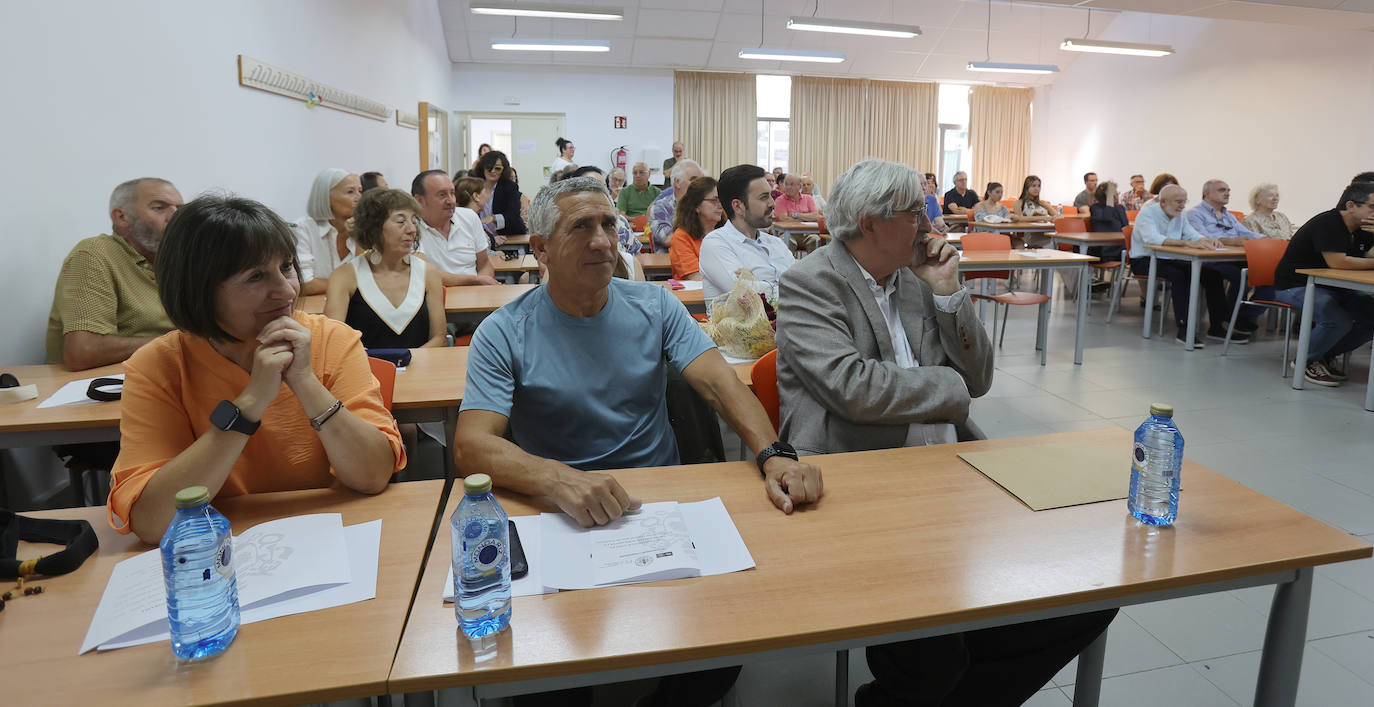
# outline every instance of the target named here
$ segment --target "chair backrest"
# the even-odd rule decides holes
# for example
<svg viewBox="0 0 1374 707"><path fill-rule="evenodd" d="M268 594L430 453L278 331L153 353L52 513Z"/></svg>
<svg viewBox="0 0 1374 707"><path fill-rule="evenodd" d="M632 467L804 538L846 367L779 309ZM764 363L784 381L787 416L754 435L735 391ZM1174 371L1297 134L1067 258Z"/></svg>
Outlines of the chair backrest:
<svg viewBox="0 0 1374 707"><path fill-rule="evenodd" d="M1246 285L1254 287L1274 285L1276 267L1286 251L1288 245L1287 241L1266 238L1246 240L1243 244L1246 254L1248 273Z"/></svg>
<svg viewBox="0 0 1374 707"><path fill-rule="evenodd" d="M961 239L960 245L963 252L980 251L1011 251L1011 239L1007 234L981 233L966 233ZM964 273L965 281L979 279L1009 279L1010 271L1003 270L1001 271L971 271Z"/></svg>
<svg viewBox="0 0 1374 707"><path fill-rule="evenodd" d="M828 235L826 220L824 216L821 216L818 220L818 234L824 235Z"/></svg>
<svg viewBox="0 0 1374 707"><path fill-rule="evenodd" d="M1071 216L1058 218L1053 221L1056 232L1067 233L1080 233L1087 232L1087 221L1081 217Z"/></svg>
<svg viewBox="0 0 1374 707"><path fill-rule="evenodd" d="M966 213L967 221L970 225L976 222L975 217L975 212L973 209L969 209Z"/></svg>
<svg viewBox="0 0 1374 707"><path fill-rule="evenodd" d="M647 224L648 219L647 215L634 216L631 222L632 231L633 230L637 232L642 232Z"/></svg>
<svg viewBox="0 0 1374 707"><path fill-rule="evenodd" d="M370 357L368 361L373 375L378 381L384 405L388 411L392 410L392 406L396 373L396 366L391 361Z"/></svg>
<svg viewBox="0 0 1374 707"><path fill-rule="evenodd" d="M1079 213L1078 207L1071 205L1065 205L1061 207L1062 216L1077 216Z"/></svg>
<svg viewBox="0 0 1374 707"><path fill-rule="evenodd" d="M780 397L778 392L776 363L778 350L774 349L757 360L752 366L750 373L750 379L754 393L766 411L774 427L775 432L780 431Z"/></svg>
<svg viewBox="0 0 1374 707"><path fill-rule="evenodd" d="M1245 212L1232 210L1228 212L1235 217L1237 221L1243 221L1245 217Z"/></svg>
<svg viewBox="0 0 1374 707"><path fill-rule="evenodd" d="M1008 208L1009 209L1014 209L1017 199L1013 198L1008 198L1000 201L999 200L999 204Z"/></svg>
<svg viewBox="0 0 1374 707"><path fill-rule="evenodd" d="M1139 212L1139 210L1127 210L1126 215L1129 223L1134 223Z"/></svg>

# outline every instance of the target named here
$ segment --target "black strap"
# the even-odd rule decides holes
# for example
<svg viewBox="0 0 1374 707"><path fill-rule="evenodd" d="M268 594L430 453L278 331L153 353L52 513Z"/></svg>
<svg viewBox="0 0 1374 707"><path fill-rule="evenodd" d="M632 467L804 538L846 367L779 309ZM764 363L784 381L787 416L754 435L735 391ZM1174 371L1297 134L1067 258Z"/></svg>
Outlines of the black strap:
<svg viewBox="0 0 1374 707"><path fill-rule="evenodd" d="M6 388L19 387L20 384L16 376L10 373L0 373L0 388Z"/></svg>
<svg viewBox="0 0 1374 707"><path fill-rule="evenodd" d="M20 516L9 510L0 509L0 579L14 579L18 577L21 562L16 559L17 548L19 540L66 545L65 549L43 557L37 561L33 574L52 577L68 573L78 568L98 547L98 539L90 523L84 520L37 519Z"/></svg>
<svg viewBox="0 0 1374 707"><path fill-rule="evenodd" d="M87 390L87 397L93 400L105 402L121 400L123 380L115 378L98 378L91 381ZM107 390L112 388L115 390Z"/></svg>

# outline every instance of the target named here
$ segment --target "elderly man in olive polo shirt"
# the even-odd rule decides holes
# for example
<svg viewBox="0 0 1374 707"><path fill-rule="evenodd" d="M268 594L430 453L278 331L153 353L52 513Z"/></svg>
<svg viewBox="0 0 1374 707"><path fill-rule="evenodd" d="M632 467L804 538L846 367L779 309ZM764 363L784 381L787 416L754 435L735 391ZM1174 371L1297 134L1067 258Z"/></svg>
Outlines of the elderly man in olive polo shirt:
<svg viewBox="0 0 1374 707"><path fill-rule="evenodd" d="M660 187L649 184L649 169L645 163L639 162L632 167L632 183L622 188L616 206L624 214L630 218L646 215L648 208L661 191Z"/></svg>
<svg viewBox="0 0 1374 707"><path fill-rule="evenodd" d="M124 361L139 347L173 328L160 302L152 266L166 225L183 201L179 192L169 181L157 178L143 178L126 181L115 188L108 203L114 235L104 234L79 241L66 258L58 276L49 321L46 344L48 363L63 363L69 370L81 370Z"/></svg>

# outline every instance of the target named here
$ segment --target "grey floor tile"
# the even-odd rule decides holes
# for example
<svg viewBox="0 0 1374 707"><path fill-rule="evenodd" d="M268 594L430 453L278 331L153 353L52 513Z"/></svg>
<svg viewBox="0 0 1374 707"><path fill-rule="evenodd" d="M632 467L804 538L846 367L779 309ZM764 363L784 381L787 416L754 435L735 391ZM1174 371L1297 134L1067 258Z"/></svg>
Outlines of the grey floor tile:
<svg viewBox="0 0 1374 707"><path fill-rule="evenodd" d="M1103 673L1104 677L1112 677L1181 664L1185 661L1142 628L1124 612L1120 612L1110 625ZM1053 683L1062 686L1070 685L1075 682L1078 659L1074 659L1054 676Z"/></svg>
<svg viewBox="0 0 1374 707"><path fill-rule="evenodd" d="M1301 677L1299 683L1297 705L1305 707L1323 707L1374 704L1374 687L1309 645L1304 654ZM1237 702L1244 705L1253 704L1260 657L1260 652L1251 652L1195 663L1190 666Z"/></svg>
<svg viewBox="0 0 1374 707"><path fill-rule="evenodd" d="M1262 647L1267 613L1258 611L1230 593L1218 593L1127 607L1123 611L1151 635L1187 662L1257 650Z"/></svg>
<svg viewBox="0 0 1374 707"><path fill-rule="evenodd" d="M1037 692L1032 698L1023 703L1022 707L1071 707L1071 701L1063 691L1056 687L1050 687Z"/></svg>
<svg viewBox="0 0 1374 707"><path fill-rule="evenodd" d="M1112 707L1159 707L1163 705L1175 705L1191 707L1236 707L1239 703L1188 665L1179 665L1144 672L1103 679L1100 704ZM1074 686L1064 686L1063 691L1072 698Z"/></svg>
<svg viewBox="0 0 1374 707"><path fill-rule="evenodd" d="M1366 683L1374 684L1374 632L1367 631L1313 641L1309 643L1309 649L1313 648L1361 678ZM1310 650L1306 653L1310 656Z"/></svg>
<svg viewBox="0 0 1374 707"><path fill-rule="evenodd" d="M1312 598L1306 635L1308 640L1340 635L1360 631L1374 631L1374 602L1320 574L1314 580ZM1256 610L1267 615L1271 604L1274 591L1272 587L1255 587L1231 592L1236 597Z"/></svg>
<svg viewBox="0 0 1374 707"><path fill-rule="evenodd" d="M1006 401L1009 407L1026 415L1039 424L1102 419L1099 415L1055 395L1044 393L1034 396L1013 398Z"/></svg>

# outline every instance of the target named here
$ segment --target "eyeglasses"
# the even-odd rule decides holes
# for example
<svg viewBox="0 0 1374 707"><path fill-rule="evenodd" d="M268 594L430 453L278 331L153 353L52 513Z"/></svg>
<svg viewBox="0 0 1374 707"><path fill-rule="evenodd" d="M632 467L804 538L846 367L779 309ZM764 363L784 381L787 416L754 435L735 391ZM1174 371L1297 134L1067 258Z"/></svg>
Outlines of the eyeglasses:
<svg viewBox="0 0 1374 707"><path fill-rule="evenodd" d="M720 204L720 199L717 197L713 198L704 198L703 201L706 202L711 202L716 204Z"/></svg>
<svg viewBox="0 0 1374 707"><path fill-rule="evenodd" d="M504 165L497 164L489 168L485 171L500 172L504 170Z"/></svg>

